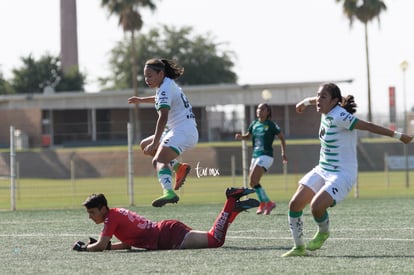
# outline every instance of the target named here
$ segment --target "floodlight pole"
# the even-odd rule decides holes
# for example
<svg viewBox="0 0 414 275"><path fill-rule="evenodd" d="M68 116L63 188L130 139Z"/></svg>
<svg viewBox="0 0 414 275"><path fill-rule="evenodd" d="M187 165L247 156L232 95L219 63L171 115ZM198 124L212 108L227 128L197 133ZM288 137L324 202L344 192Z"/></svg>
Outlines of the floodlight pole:
<svg viewBox="0 0 414 275"><path fill-rule="evenodd" d="M403 89L404 119L404 125L403 130L404 128L404 133L407 133L408 128L407 125L408 121L407 120L407 108L406 87L406 71L408 68L408 62L404 60L405 61L401 62L400 67L403 73ZM406 188L409 188L410 183L409 182L409 165L408 150L408 146L409 145L405 144L403 145L404 150L405 166L405 182Z"/></svg>
<svg viewBox="0 0 414 275"><path fill-rule="evenodd" d="M133 206L134 204L134 172L133 153L133 142L134 132L133 134L134 129L133 125L130 124L132 123L127 123L128 143L128 190L130 202L130 205Z"/></svg>
<svg viewBox="0 0 414 275"><path fill-rule="evenodd" d="M243 138L242 140L242 163L243 185L246 189L248 185L248 168L247 145L245 140ZM245 114L242 121L241 133L243 136L243 134L245 130ZM245 105L244 106L245 108Z"/></svg>
<svg viewBox="0 0 414 275"><path fill-rule="evenodd" d="M11 210L14 211L16 210L16 196L15 192L16 188L16 173L15 169L16 165L15 155L16 157L15 150L15 130L14 126L10 126L10 178L11 198Z"/></svg>

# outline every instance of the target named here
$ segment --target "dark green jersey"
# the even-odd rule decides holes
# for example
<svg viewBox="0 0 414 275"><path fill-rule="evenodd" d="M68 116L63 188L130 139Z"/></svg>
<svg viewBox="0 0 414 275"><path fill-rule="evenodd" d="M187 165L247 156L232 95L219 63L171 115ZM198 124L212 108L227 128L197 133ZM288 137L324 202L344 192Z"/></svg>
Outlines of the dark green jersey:
<svg viewBox="0 0 414 275"><path fill-rule="evenodd" d="M272 145L274 140L274 137L280 133L281 131L280 127L277 124L270 120L266 120L263 122L261 122L257 119L251 123L248 130L252 137L252 141L253 151L252 156L253 158L258 157L263 155L267 155L273 157L273 149Z"/></svg>

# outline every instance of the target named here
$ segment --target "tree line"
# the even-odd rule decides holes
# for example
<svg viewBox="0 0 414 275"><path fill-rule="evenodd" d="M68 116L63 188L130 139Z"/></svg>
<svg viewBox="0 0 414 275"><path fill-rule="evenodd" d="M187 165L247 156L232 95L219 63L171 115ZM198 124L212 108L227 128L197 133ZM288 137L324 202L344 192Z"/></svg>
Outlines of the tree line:
<svg viewBox="0 0 414 275"><path fill-rule="evenodd" d="M164 26L150 30L148 34L141 34L135 38L136 48L135 55L138 83L141 88L146 86L143 77L143 66L146 60L154 57L174 59L185 68L185 74L177 81L183 85L189 85L221 83L236 83L237 77L233 70L235 54L228 50L220 48L221 44L214 41L213 36L194 34L192 27L183 27L179 29ZM13 69L11 80L6 80L0 71L0 94L18 94L43 93L45 87L51 87L57 92L82 92L88 76L74 68L71 72L64 73L61 67L59 57L47 53L37 59L30 55L26 57L21 57L22 65L18 68ZM132 64L130 56L132 55L129 39L125 38L118 42L111 51L109 57L109 64L110 70L109 75L98 79L102 90L112 90L132 88L133 77L131 73Z"/></svg>
<svg viewBox="0 0 414 275"><path fill-rule="evenodd" d="M161 58L174 59L185 68L185 73L179 80L179 84L197 85L206 84L237 83L237 76L233 69L235 64L236 54L232 51L220 48L224 43L218 43L211 34L194 34L191 27L178 28L166 26L151 29L147 34L135 34L141 30L144 23L140 11L144 9L156 10L156 3L152 0L101 0L101 6L107 9L110 15L118 16L118 21L124 32L130 32L130 37L118 42L112 50L109 59L110 70L109 76L98 78L103 90L134 88L136 94L138 85L145 87L143 76L143 65L147 59L157 57ZM75 69L63 74L59 57L46 54L38 59L34 59L31 55L21 58L23 65L13 70L11 80L6 80L0 70L0 94L42 93L46 87L52 87L56 92L67 91L83 92L87 75ZM372 121L371 114L371 100L370 67L367 24L376 18L379 22L379 15L388 8L382 0L334 0L342 5L343 12L348 19L351 27L356 19L364 25L364 36L366 56L368 103L368 120Z"/></svg>

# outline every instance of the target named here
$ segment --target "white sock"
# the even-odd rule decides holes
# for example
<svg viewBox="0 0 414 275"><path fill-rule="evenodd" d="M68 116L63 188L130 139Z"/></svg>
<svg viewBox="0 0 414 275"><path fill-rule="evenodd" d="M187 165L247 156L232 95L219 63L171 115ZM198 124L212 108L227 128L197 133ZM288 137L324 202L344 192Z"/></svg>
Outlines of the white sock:
<svg viewBox="0 0 414 275"><path fill-rule="evenodd" d="M171 170L166 168L162 168L158 173L158 179L161 185L164 190L172 190L172 179Z"/></svg>
<svg viewBox="0 0 414 275"><path fill-rule="evenodd" d="M301 215L297 217L292 217L289 215L288 219L291 232L296 247L300 246L304 246L305 244L303 237L303 224L302 215Z"/></svg>
<svg viewBox="0 0 414 275"><path fill-rule="evenodd" d="M329 231L329 217L328 212L325 212L324 216L319 220L315 219L316 224L317 222L318 228L318 232L323 233L328 233Z"/></svg>

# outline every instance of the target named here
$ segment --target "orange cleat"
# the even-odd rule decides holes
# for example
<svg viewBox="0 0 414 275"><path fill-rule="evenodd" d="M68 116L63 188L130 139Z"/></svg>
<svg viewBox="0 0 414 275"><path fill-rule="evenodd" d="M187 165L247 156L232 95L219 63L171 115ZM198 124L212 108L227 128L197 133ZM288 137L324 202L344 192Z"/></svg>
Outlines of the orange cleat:
<svg viewBox="0 0 414 275"><path fill-rule="evenodd" d="M264 209L263 215L269 215L274 208L276 208L276 203L271 201L269 202L266 203L265 211Z"/></svg>
<svg viewBox="0 0 414 275"><path fill-rule="evenodd" d="M174 187L174 190L178 190L184 183L189 173L190 173L191 167L190 165L186 163L182 163L179 167L176 173L176 179Z"/></svg>
<svg viewBox="0 0 414 275"><path fill-rule="evenodd" d="M258 210L257 209L256 214L261 215L259 214L263 214L266 208L266 203L264 202L260 202L260 204Z"/></svg>

